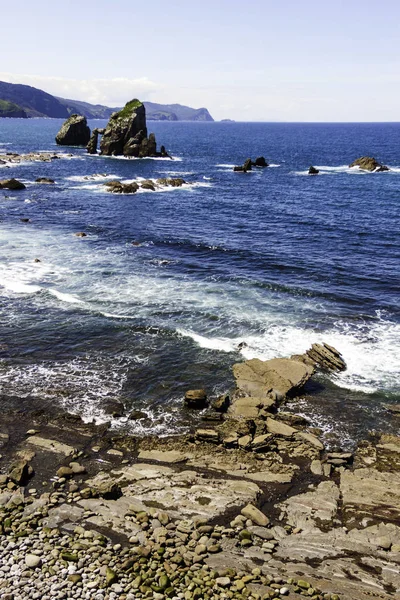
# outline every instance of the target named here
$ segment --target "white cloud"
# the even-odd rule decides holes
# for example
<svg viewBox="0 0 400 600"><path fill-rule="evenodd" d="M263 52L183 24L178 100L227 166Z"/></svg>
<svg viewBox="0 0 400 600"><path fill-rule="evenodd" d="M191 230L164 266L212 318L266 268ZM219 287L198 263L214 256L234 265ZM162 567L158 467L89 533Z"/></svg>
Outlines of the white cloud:
<svg viewBox="0 0 400 600"><path fill-rule="evenodd" d="M104 104L110 106L119 106L136 97L146 101L154 92L161 90L161 86L145 77L141 77L136 79L122 78L98 79L72 79L60 77L50 77L34 75L18 74L13 74L5 72L0 72L0 80L12 83L18 83L32 86L43 90L54 95L75 100L86 101L95 104Z"/></svg>

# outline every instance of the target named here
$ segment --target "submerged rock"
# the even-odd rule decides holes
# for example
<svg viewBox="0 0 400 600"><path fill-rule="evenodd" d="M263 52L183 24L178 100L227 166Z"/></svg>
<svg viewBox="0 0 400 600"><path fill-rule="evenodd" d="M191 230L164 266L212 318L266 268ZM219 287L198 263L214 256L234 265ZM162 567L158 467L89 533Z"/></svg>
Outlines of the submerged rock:
<svg viewBox="0 0 400 600"><path fill-rule="evenodd" d="M54 184L55 182L56 181L50 178L44 177L40 177L35 180L36 183L45 184Z"/></svg>
<svg viewBox="0 0 400 600"><path fill-rule="evenodd" d="M315 168L315 167L311 165L309 168L308 173L310 175L314 175L319 174L319 170Z"/></svg>
<svg viewBox="0 0 400 600"><path fill-rule="evenodd" d="M365 156L357 159L350 164L348 168L356 167L358 166L361 170L381 172L384 171L388 171L389 169L388 167L379 163L376 159L372 157Z"/></svg>
<svg viewBox="0 0 400 600"><path fill-rule="evenodd" d="M86 117L74 114L69 117L63 124L55 138L58 145L79 146L86 146L90 139L90 128L88 127Z"/></svg>
<svg viewBox="0 0 400 600"><path fill-rule="evenodd" d="M26 187L23 183L13 178L5 180L0 180L0 189L19 190L26 189Z"/></svg>

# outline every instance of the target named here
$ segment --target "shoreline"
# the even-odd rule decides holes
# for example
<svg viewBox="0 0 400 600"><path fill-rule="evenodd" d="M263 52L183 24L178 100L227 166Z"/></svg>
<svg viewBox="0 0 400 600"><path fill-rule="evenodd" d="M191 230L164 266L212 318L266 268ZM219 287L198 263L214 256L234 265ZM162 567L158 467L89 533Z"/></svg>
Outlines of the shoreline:
<svg viewBox="0 0 400 600"><path fill-rule="evenodd" d="M5 567L0 568L0 594L3 600L30 598L95 598L101 600L148 598L188 600L226 598L265 600L273 597L365 600L372 596L384 600L397 596L400 589L400 438L380 433L359 444L355 452L327 452L311 428L297 415L275 411L288 395L296 394L316 369L306 356L272 360L262 365L249 361L233 366L237 385L229 401L221 398L212 419L190 434L160 438L152 435L140 438L114 433L105 425L84 424L79 417L63 413L54 408L47 411L4 411L0 431L0 525L0 551ZM204 401L204 395L191 393L189 402ZM274 390L267 393L273 377ZM293 368L298 376L294 386Z"/></svg>

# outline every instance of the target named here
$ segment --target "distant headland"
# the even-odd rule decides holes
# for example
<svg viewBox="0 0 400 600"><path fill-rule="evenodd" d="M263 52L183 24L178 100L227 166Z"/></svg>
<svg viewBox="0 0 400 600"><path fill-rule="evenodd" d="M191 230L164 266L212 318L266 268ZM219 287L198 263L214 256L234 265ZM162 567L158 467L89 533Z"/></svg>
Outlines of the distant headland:
<svg viewBox="0 0 400 600"><path fill-rule="evenodd" d="M33 118L31 117L67 118L73 114L78 114L90 119L109 119L114 112L119 111L122 107L110 107L102 105L94 105L83 101L60 98L52 95L40 89L26 85L9 83L0 81L0 117ZM199 121L210 122L215 121L206 108L193 108L178 104L161 104L150 102L145 102L147 120L164 121Z"/></svg>

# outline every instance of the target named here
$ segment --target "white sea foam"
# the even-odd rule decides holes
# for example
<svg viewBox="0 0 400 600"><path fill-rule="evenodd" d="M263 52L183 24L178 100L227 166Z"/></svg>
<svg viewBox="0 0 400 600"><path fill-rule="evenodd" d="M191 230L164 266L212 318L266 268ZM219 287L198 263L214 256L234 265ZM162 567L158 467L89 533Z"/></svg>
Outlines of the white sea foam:
<svg viewBox="0 0 400 600"><path fill-rule="evenodd" d="M96 182L100 180L118 180L118 175L108 174L103 174L91 174L65 177L64 179L68 181L79 182L83 182L83 183L92 181Z"/></svg>
<svg viewBox="0 0 400 600"><path fill-rule="evenodd" d="M60 292L59 290L48 288L48 292L56 297L60 300L64 302L75 304L83 304L84 302L78 298L71 294Z"/></svg>

